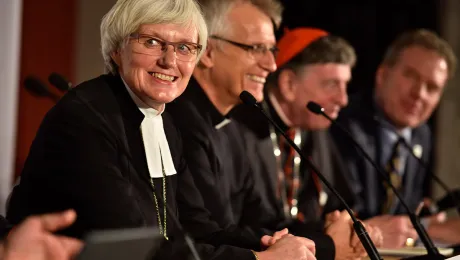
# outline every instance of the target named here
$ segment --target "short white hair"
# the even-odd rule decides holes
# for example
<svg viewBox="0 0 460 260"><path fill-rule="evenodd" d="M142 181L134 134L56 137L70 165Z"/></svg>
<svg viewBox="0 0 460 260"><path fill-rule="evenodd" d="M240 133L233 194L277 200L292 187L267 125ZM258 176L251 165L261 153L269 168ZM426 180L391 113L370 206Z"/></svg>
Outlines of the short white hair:
<svg viewBox="0 0 460 260"><path fill-rule="evenodd" d="M108 13L103 17L100 28L101 38L101 50L105 65L105 70L114 74L117 72L118 67L112 59L111 54L123 45L125 39L131 34L137 31L141 25L146 24L166 24L165 23L182 25L186 27L192 26L196 27L198 34L198 43L202 45L202 51L198 54L197 62L206 47L208 36L207 27L199 6L195 0L118 0Z"/></svg>

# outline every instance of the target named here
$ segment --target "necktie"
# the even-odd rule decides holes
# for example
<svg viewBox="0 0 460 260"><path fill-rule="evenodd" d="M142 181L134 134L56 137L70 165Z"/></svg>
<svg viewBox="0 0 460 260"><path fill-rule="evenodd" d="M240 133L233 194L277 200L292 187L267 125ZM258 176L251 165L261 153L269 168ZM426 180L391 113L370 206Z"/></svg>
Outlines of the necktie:
<svg viewBox="0 0 460 260"><path fill-rule="evenodd" d="M390 182L398 190L400 190L402 186L402 180L401 171L402 167L401 156L401 147L403 140L399 139L394 145L392 150L392 154L386 166L386 168ZM386 200L383 206L383 214L391 214L395 207L397 198L393 191L389 185L385 183L386 195Z"/></svg>

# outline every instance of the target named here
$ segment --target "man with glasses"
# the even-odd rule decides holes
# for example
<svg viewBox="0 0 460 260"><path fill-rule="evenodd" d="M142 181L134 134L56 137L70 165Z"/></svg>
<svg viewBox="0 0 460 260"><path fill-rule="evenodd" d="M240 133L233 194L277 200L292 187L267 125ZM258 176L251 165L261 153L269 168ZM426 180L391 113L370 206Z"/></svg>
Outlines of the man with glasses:
<svg viewBox="0 0 460 260"><path fill-rule="evenodd" d="M281 17L281 5L275 0L253 1L210 1L199 1L203 9L210 36L209 44L193 73L193 76L185 92L180 98L168 105L168 110L172 115L183 137L186 159L196 184L204 198L206 208L210 211L214 220L224 227L240 223L242 218L256 218L257 215L246 214L242 209L252 209L256 214L260 204L260 198L253 195L253 178L248 162L244 156L245 146L242 140L239 126L229 118L229 112L240 102L239 95L243 90L247 90L260 100L263 98L263 88L267 75L276 70L275 57L276 43L273 24L279 24ZM254 236L260 236L263 232L258 232Z"/></svg>
<svg viewBox="0 0 460 260"><path fill-rule="evenodd" d="M248 91L260 102L263 98L263 89L267 76L276 70L275 57L277 50L275 43L274 26L280 23L281 6L274 0L232 1L200 0L208 27L210 38L208 46L193 73L193 78L182 96L167 106L168 110L173 116L183 137L185 156L195 182L203 197L206 207L211 213L213 219L223 227L238 225L243 231L256 237L268 232L280 229L286 225L276 222L276 212L264 210L260 196L255 188L254 176L247 155L247 146L243 138L244 126L230 119L229 112L240 103L239 94L244 90ZM308 238L314 238L317 245L321 244L322 251L317 250L318 259L334 259L334 244L331 238L323 233L312 228L303 234ZM336 231L343 227L350 234L351 228L345 215L335 225Z"/></svg>

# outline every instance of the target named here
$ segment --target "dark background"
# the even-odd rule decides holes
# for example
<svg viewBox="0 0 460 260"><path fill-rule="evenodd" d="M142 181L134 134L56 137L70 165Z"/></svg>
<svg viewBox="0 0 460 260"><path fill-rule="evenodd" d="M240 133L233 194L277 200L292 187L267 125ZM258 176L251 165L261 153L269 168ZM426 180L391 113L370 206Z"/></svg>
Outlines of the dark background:
<svg viewBox="0 0 460 260"><path fill-rule="evenodd" d="M355 48L358 58L357 63L353 71L353 78L349 86L349 94L360 90L372 88L374 81L374 73L381 59L386 48L397 35L407 30L418 28L426 28L439 33L439 28L441 0L325 0L281 0L285 8L283 16L283 22L281 28L285 27L292 28L302 26L317 27L344 38Z"/></svg>

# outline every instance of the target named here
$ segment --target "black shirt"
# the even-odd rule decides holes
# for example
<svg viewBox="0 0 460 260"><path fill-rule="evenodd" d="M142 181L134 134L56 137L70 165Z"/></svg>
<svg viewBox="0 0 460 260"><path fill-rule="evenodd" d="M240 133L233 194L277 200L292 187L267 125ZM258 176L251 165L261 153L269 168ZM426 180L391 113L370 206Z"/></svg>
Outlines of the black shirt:
<svg viewBox="0 0 460 260"><path fill-rule="evenodd" d="M260 238L265 232L259 229L248 227L261 226L263 212L260 207L260 197L254 191L254 182L249 163L245 154L246 149L241 130L238 123L219 113L196 81L192 78L184 94L169 105L167 109L174 119L183 137L184 149L184 155L189 166L195 182L203 197L207 209L211 212L212 218L223 228L239 226L247 233L253 234L255 238Z"/></svg>
<svg viewBox="0 0 460 260"><path fill-rule="evenodd" d="M234 119L225 125L221 123L231 118L220 114L199 85L197 81L192 79L184 94L167 107L173 117L183 136L185 158L190 166L193 177L197 186L202 194L207 209L211 210L212 218L223 227L230 227L236 225L241 229L256 236L282 229L287 226L283 219L279 218L276 207L267 207L260 191L267 183L257 177L253 169L259 161L252 161L255 151L249 136L251 132L243 125ZM299 228L300 234L314 240L317 245L317 252L319 259L333 259L335 254L333 242L331 238L323 233L322 228L323 224L319 223L318 227L312 226ZM272 178L266 171L266 178Z"/></svg>

